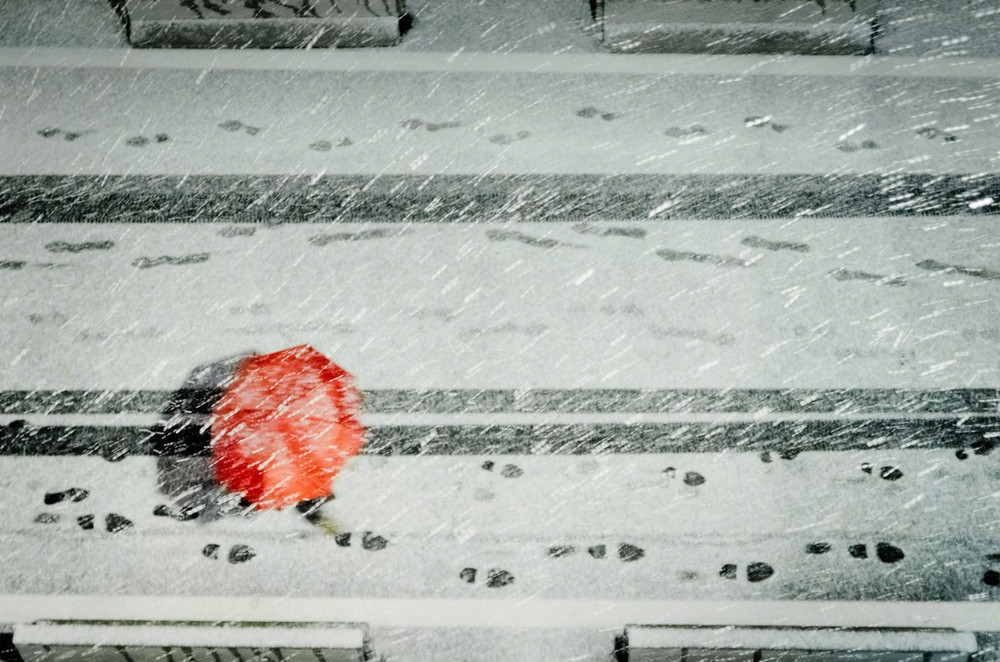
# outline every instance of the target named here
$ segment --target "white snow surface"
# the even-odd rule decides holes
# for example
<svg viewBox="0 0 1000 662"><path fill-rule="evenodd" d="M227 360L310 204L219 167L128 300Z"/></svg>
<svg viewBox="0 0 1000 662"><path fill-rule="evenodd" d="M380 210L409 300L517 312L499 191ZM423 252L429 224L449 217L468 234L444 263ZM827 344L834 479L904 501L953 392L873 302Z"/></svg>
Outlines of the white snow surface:
<svg viewBox="0 0 1000 662"><path fill-rule="evenodd" d="M28 53L23 66L0 67L0 94L6 100L0 142L7 146L2 174L510 174L618 174L641 173L704 174L813 174L986 173L1000 168L1000 79L973 79L783 75L610 75L579 73L428 71L289 71L31 67ZM38 134L52 128L81 134L73 141ZM221 128L232 121L254 128L256 133Z"/></svg>
<svg viewBox="0 0 1000 662"><path fill-rule="evenodd" d="M494 224L340 225L298 224L258 228L252 236L229 236L218 224L11 224L0 226L0 259L25 261L23 269L5 270L0 294L0 314L8 340L0 346L0 387L5 389L178 388L195 366L246 351L264 352L310 343L352 372L364 388L933 388L992 387L1000 383L1000 339L997 316L1000 281L916 268L926 258L995 269L997 250L991 217L914 219L808 219L773 221L676 221L600 225L645 229L646 237L601 236L571 223L515 223L521 236L554 240L554 248L489 239ZM659 249L734 257L748 267L664 259L656 254ZM309 238L331 232L358 232L377 226L388 231L381 237L316 245ZM112 249L73 254L48 252L46 246L54 242L113 241ZM810 252L772 251L741 244L748 235L809 245ZM208 253L206 262L137 268L137 259ZM874 274L875 280L839 280L837 269Z"/></svg>
<svg viewBox="0 0 1000 662"><path fill-rule="evenodd" d="M167 465L153 457L131 457L114 464L95 457L7 457L0 464L0 483L6 506L0 513L0 540L5 558L0 594L167 595L447 599L714 600L822 600L985 601L992 594L981 582L984 557L994 550L992 484L998 463L997 455L958 460L949 449L805 452L793 459L765 463L754 453L679 453L648 455L355 457L333 485L337 497L322 509L342 533L352 534L347 547L301 518L293 509L181 521L152 514L156 505L172 503L157 489ZM42 494L71 486L90 490L86 500L43 506ZM861 462L901 468L904 478L889 482L860 470ZM875 555L881 542L896 546L906 555L900 562L885 562ZM251 546L256 556L242 563L229 563L226 555L235 544ZM130 519L132 527L116 533L104 530L108 512ZM766 562L775 573L763 581L749 581L748 566ZM514 582L492 588L486 581L491 568L510 572ZM75 520L86 513L96 516L93 530L82 530ZM688 471L700 473L705 482L693 486L683 479ZM383 538L385 545L365 546L365 533ZM806 553L812 542L828 544L826 553ZM864 559L848 553L858 543L868 548ZM219 544L218 559L207 558L202 549ZM500 472L509 463L523 472L515 477ZM719 574L725 564L733 564L732 579ZM496 464L492 472L482 466L487 458ZM40 524L39 513L58 517ZM462 576L466 567L477 570L474 577Z"/></svg>
<svg viewBox="0 0 1000 662"><path fill-rule="evenodd" d="M310 342L356 375L363 388L995 388L1000 382L999 280L916 267L927 259L997 271L995 220L972 217L629 222L607 217L598 226L645 229L645 237L602 236L565 224L403 226L381 219L350 227L320 224L260 226L250 235L227 234L223 225L66 224L0 225L0 261L25 261L24 268L0 271L0 389L175 389L198 363ZM235 613L261 598L477 600L533 614L558 600L584 600L593 626L603 600L630 607L648 600L726 600L710 610L720 619L761 598L965 600L970 608L997 596L982 580L995 546L997 454L957 460L952 449L813 452L766 464L755 455L734 452L662 455L357 457L341 476L326 512L354 541L344 548L290 511L185 523L154 516L161 470L154 458L0 457L0 595L223 596ZM782 174L996 173L1000 163L998 78L927 77L638 73L451 71L259 71L32 67L29 54L21 64L0 69L2 174L392 174L567 173ZM597 43L579 30L578 6L519 2L498 22L489 3L414 2L416 28L395 51L593 53ZM615 629L583 631L374 629L390 659L457 659L475 649L480 660L607 659ZM998 55L989 0L967 0L954 20L942 20L943 0L919 0L900 8L883 44L903 55ZM7 0L0 9L0 44L120 47L116 24L102 1ZM315 246L310 236L375 228L391 230L380 238ZM748 267L660 259L660 249L734 257ZM74 485L92 490L88 501L44 507L41 495ZM809 252L767 251L740 243L750 235L809 245ZM487 238L487 226L560 242L552 248ZM48 243L109 240L110 250L55 255ZM202 254L208 261L139 269L137 259ZM901 467L906 478L891 483L860 471L859 463ZM882 540L906 550L905 563L882 563L873 551ZM525 473L512 479L482 469L484 460L518 465ZM458 125L435 132L405 130L400 123L413 119ZM116 534L101 528L109 512L130 518L133 528ZM762 561L775 569L768 581L749 582L748 565ZM235 545L252 545L255 558L229 564L225 553ZM512 572L513 584L489 588L485 579L494 568ZM83 133L73 142L38 135L49 126ZM664 470L701 472L707 482L692 487ZM220 130L231 119L262 129L257 135ZM955 135L954 142L925 140L918 132L929 127ZM747 125L754 116L788 126L780 133ZM364 549L364 531L386 537L385 549ZM161 133L170 140L136 148L128 140ZM876 149L841 152L843 141L874 141ZM858 604L856 612L876 622L883 606ZM638 562L619 557L623 543L644 550ZM353 145L319 152L309 145L345 139ZM575 114L590 107L615 115L612 121ZM76 517L94 514L96 530L82 530ZM829 554L804 553L815 542L830 542ZM847 553L857 543L869 546L865 561ZM738 567L736 580L719 575L727 563ZM220 544L217 560L203 554L207 544ZM504 145L491 137L529 135ZM873 276L838 280L844 270Z"/></svg>

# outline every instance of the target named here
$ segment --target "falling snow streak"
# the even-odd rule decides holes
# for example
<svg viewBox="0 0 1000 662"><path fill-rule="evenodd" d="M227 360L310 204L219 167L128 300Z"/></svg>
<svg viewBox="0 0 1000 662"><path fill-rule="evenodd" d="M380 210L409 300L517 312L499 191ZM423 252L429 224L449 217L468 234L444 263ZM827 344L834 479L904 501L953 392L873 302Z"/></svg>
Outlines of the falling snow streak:
<svg viewBox="0 0 1000 662"><path fill-rule="evenodd" d="M180 176L10 176L0 178L0 219L10 222L106 222L239 223L360 222L378 218L390 222L556 221L676 219L762 219L816 216L828 217L956 215L998 214L1000 204L977 204L981 200L1000 200L1000 175L843 175L498 175L268 176L202 175Z"/></svg>

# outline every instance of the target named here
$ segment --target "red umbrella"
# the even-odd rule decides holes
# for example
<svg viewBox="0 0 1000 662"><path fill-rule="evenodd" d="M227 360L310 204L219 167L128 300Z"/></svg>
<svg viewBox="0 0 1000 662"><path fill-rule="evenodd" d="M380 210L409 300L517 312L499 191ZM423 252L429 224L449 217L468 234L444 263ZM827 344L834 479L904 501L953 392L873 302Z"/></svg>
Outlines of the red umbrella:
<svg viewBox="0 0 1000 662"><path fill-rule="evenodd" d="M242 361L233 380L214 406L211 427L213 463L216 478L224 486L262 509L279 509L305 501L331 495L333 479L350 457L358 452L363 444L365 431L358 419L362 399L351 375L310 346L302 345L270 354L253 356Z"/></svg>

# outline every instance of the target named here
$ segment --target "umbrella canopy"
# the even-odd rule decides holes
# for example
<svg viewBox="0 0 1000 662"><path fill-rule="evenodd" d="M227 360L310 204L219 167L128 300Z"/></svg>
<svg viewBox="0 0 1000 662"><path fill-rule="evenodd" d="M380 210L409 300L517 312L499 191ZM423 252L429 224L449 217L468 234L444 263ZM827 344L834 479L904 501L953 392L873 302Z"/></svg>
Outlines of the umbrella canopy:
<svg viewBox="0 0 1000 662"><path fill-rule="evenodd" d="M310 346L302 345L270 354L251 356L241 362L232 381L213 408L211 426L213 465L216 478L225 487L261 509L279 509L307 500L329 496L332 492L332 480L350 457L358 452L363 444L365 431L358 419L362 399L351 375Z"/></svg>

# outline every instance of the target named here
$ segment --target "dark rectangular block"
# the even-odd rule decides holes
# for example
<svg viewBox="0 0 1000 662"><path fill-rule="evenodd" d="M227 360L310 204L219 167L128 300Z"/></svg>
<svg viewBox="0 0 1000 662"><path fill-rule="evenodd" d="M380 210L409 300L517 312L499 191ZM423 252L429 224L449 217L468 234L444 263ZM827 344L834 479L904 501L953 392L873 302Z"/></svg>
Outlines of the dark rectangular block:
<svg viewBox="0 0 1000 662"><path fill-rule="evenodd" d="M512 175L338 175L290 177L285 175L0 175L0 220L17 223L160 222L183 223L327 223L332 216L343 222L368 222L376 218L386 222L427 223L520 222L559 222L615 219L649 221L649 211L669 198L674 206L657 216L656 221L711 219L717 220L795 218L822 213L823 218L853 217L992 216L1000 213L998 204L971 209L968 200L987 199L1000 200L1000 173L956 174L913 173L909 174L787 174L765 175L748 174Z"/></svg>
<svg viewBox="0 0 1000 662"><path fill-rule="evenodd" d="M871 53L875 18L875 0L602 0L596 13L604 47L614 52L633 53L702 53L725 54L778 53L838 55L858 55Z"/></svg>
<svg viewBox="0 0 1000 662"><path fill-rule="evenodd" d="M397 44L401 37L401 21L405 14L404 0L126 0L125 5L130 43L137 48L312 48L389 46Z"/></svg>
<svg viewBox="0 0 1000 662"><path fill-rule="evenodd" d="M628 662L737 662L743 660L762 662L965 662L978 650L975 634L951 630L843 628L745 627L716 628L712 627L628 626L619 644L625 648Z"/></svg>

